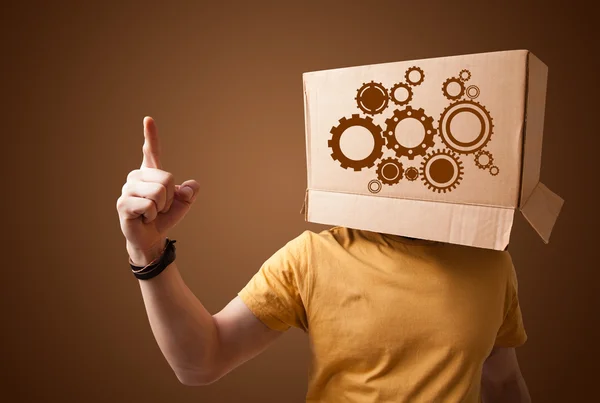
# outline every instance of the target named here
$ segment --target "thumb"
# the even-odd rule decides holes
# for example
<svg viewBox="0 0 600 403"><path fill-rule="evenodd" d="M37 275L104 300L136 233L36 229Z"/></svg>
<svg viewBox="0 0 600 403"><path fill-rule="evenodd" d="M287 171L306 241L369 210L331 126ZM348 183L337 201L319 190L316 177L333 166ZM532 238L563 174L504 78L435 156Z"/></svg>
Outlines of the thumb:
<svg viewBox="0 0 600 403"><path fill-rule="evenodd" d="M200 186L195 180L189 180L175 186L174 198L171 207L167 213L159 214L156 219L156 224L158 228L159 232L164 232L175 226L189 211L199 192Z"/></svg>
<svg viewBox="0 0 600 403"><path fill-rule="evenodd" d="M200 186L198 182L194 180L188 180L179 185L175 185L175 195L179 200L190 204L194 202L199 192Z"/></svg>

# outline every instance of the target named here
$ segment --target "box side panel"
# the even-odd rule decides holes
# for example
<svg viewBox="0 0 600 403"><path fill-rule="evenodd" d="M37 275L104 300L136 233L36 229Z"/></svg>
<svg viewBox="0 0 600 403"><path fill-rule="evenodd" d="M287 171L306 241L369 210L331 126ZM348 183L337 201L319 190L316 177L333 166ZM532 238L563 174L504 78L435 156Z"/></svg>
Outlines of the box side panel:
<svg viewBox="0 0 600 403"><path fill-rule="evenodd" d="M509 208L456 204L440 202L398 199L314 190L309 190L306 219L310 222L328 225L333 225L404 236L496 250L504 250L509 243L515 209Z"/></svg>
<svg viewBox="0 0 600 403"><path fill-rule="evenodd" d="M548 69L546 65L532 53L528 54L528 79L527 83L525 128L523 150L523 161L521 187L519 206L523 206L526 202L539 182L541 163L545 109Z"/></svg>

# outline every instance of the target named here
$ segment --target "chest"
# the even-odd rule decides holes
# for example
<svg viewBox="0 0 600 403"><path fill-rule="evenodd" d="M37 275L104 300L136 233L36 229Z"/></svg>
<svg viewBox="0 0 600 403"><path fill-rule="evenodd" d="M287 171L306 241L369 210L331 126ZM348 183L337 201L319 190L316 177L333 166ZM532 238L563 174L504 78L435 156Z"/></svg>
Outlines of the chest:
<svg viewBox="0 0 600 403"><path fill-rule="evenodd" d="M440 271L418 272L374 272L345 273L320 284L313 291L309 316L309 335L316 354L346 356L354 354L358 357L373 357L378 360L393 359L398 356L420 352L425 355L428 350L446 351L479 360L486 356L493 343L503 315L504 294L500 285L484 276L475 277Z"/></svg>

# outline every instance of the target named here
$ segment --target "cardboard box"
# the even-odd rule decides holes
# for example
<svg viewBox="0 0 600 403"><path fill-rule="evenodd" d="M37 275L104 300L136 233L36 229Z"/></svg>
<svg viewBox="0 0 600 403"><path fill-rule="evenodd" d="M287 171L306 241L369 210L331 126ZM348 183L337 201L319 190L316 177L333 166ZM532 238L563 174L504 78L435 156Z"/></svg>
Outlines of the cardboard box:
<svg viewBox="0 0 600 403"><path fill-rule="evenodd" d="M515 210L519 210L547 244L564 201L539 181L548 67L529 51L517 50L368 65L303 73L308 177L308 185L303 211L306 221L504 251L509 242Z"/></svg>

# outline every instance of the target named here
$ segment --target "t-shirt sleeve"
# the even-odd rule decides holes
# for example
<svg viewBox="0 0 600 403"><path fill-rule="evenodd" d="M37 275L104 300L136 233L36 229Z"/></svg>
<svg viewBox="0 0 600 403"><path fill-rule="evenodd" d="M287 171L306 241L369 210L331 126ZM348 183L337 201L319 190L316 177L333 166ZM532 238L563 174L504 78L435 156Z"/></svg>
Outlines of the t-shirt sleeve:
<svg viewBox="0 0 600 403"><path fill-rule="evenodd" d="M306 331L308 330L307 316L305 307L307 280L309 275L310 241L310 231L305 231L282 247L263 263L258 271L238 294L241 299L257 318L270 328L279 331L284 331L292 327L296 327Z"/></svg>
<svg viewBox="0 0 600 403"><path fill-rule="evenodd" d="M505 305L504 319L498 331L496 338L495 346L500 347L518 347L524 344L527 340L527 335L524 326L522 314L519 302L518 291L518 284L516 272L511 260L510 267L510 273L507 286L507 293Z"/></svg>

